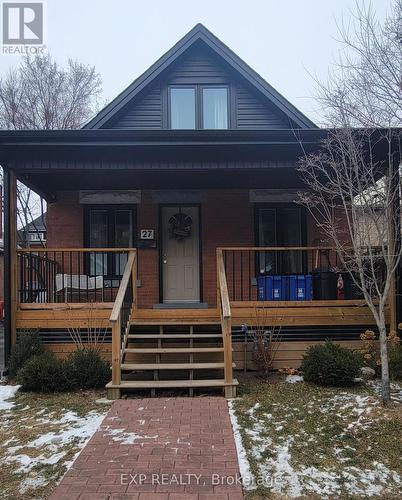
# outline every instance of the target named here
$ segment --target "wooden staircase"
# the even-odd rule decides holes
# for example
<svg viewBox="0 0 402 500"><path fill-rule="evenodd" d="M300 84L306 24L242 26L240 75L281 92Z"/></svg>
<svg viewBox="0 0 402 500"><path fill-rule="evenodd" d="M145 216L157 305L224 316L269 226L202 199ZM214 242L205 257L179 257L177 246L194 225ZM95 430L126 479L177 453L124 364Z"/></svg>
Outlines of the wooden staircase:
<svg viewBox="0 0 402 500"><path fill-rule="evenodd" d="M150 389L153 396L158 389L188 389L190 395L194 394L194 389L204 388L222 388L227 398L234 397L238 382L233 376L231 325L231 314L222 251L217 249L217 296L218 310L212 318L206 317L202 310L193 310L190 319L187 310L161 311L149 318L141 317L141 311L137 307L137 254L134 248L129 254L110 318L112 329L112 381L106 386L109 399L119 399L122 390Z"/></svg>
<svg viewBox="0 0 402 500"><path fill-rule="evenodd" d="M149 389L154 397L158 389L187 389L190 396L194 396L194 389L222 388L228 397L233 397L237 381L226 382L224 374L225 369L223 339L219 324L187 324L170 322L166 324L131 324L123 346L120 367L120 384L107 384L109 395L113 397L113 391ZM120 397L116 393L114 397Z"/></svg>

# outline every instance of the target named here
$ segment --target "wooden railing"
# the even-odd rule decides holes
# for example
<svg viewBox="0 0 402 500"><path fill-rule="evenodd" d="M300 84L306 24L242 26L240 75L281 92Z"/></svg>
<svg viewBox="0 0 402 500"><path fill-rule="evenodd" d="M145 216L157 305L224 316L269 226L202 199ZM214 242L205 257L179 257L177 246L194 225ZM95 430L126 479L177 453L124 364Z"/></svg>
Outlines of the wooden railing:
<svg viewBox="0 0 402 500"><path fill-rule="evenodd" d="M49 303L114 302L117 291L120 285L128 254L133 249L129 248L25 248L17 250L18 296L18 303Z"/></svg>
<svg viewBox="0 0 402 500"><path fill-rule="evenodd" d="M225 383L230 384L233 382L232 339L231 332L231 308L229 298L226 276L222 250L217 248L217 303L220 315L224 352L224 371ZM226 397L232 397L232 386L226 386L225 392Z"/></svg>
<svg viewBox="0 0 402 500"><path fill-rule="evenodd" d="M130 317L134 314L137 307L137 295L136 291L137 277L137 254L135 249L129 251L127 261L113 307L110 317L110 322L112 326L112 385L119 385L121 381L121 366L123 349L126 344L130 325Z"/></svg>

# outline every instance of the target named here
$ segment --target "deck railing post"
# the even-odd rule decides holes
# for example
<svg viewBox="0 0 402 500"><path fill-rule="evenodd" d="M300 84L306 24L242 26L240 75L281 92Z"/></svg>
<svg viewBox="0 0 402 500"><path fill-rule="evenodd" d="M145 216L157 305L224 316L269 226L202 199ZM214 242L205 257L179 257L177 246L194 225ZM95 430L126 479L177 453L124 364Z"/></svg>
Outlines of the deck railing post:
<svg viewBox="0 0 402 500"><path fill-rule="evenodd" d="M112 322L112 384L117 386L120 385L121 379L120 361L121 351L121 314L119 314L118 319ZM111 396L112 396L112 399L118 399L120 395L120 389L113 388Z"/></svg>
<svg viewBox="0 0 402 500"><path fill-rule="evenodd" d="M132 287L132 295L133 309L137 309L137 276L138 258L137 249L133 250L133 251L135 255L135 258L131 273Z"/></svg>
<svg viewBox="0 0 402 500"><path fill-rule="evenodd" d="M224 368L225 388L225 396L228 398L234 397L234 386L232 385L233 381L233 360L232 347L231 324L231 313L225 269L222 249L217 248L217 303L220 314L223 341L224 355Z"/></svg>

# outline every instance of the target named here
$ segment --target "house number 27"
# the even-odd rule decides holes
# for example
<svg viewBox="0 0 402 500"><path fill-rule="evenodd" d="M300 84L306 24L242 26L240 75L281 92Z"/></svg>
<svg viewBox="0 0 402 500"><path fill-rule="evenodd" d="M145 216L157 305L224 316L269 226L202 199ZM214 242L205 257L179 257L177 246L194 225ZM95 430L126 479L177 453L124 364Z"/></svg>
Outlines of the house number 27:
<svg viewBox="0 0 402 500"><path fill-rule="evenodd" d="M154 230L152 229L141 229L140 232L140 239L146 240L153 239L154 239Z"/></svg>

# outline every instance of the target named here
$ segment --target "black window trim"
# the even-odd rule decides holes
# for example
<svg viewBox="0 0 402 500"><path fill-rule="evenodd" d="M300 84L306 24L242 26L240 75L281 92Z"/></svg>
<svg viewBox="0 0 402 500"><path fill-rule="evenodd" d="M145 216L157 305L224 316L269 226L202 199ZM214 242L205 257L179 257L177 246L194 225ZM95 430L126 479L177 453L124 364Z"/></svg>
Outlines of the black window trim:
<svg viewBox="0 0 402 500"><path fill-rule="evenodd" d="M231 88L229 84L172 84L168 85L167 114L168 128L174 130L227 130L231 128L232 115L231 110ZM203 126L203 89L215 89L225 88L227 92L227 129L205 129ZM194 89L195 93L195 129L172 129L171 116L171 89L179 89L184 89L189 88Z"/></svg>
<svg viewBox="0 0 402 500"><path fill-rule="evenodd" d="M262 246L260 242L260 228L259 223L261 210L268 209L276 209L275 218L275 234L276 246L282 246L281 242L278 243L278 233L277 229L280 222L277 212L278 209L293 209L298 208L300 211L300 239L302 247L306 246L308 237L307 232L307 212L305 208L295 203L271 203L267 202L263 203L254 203L254 239L256 247ZM301 263L303 272L306 272L308 262L307 261L307 256L304 256ZM256 259L256 275L259 275L259 270L258 259Z"/></svg>
<svg viewBox="0 0 402 500"><path fill-rule="evenodd" d="M134 204L89 204L84 206L84 223L83 227L84 233L84 248L90 248L90 212L96 210L108 212L108 246L105 248L117 248L110 245L114 239L114 221L111 225L109 220L112 220L113 213L118 210L130 210L132 213L132 226L133 235L132 233L133 248L137 247L137 206ZM115 267L113 260L113 254L109 253L107 259L107 264L108 274L104 276L107 279L117 279L122 277L119 275L115 275L114 272ZM85 274L90 275L90 252L87 252L84 264L84 270ZM109 274L112 269L113 273Z"/></svg>

